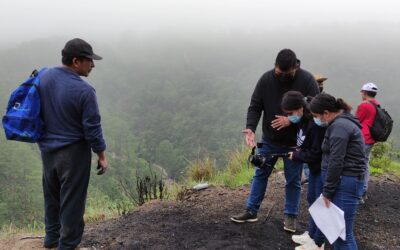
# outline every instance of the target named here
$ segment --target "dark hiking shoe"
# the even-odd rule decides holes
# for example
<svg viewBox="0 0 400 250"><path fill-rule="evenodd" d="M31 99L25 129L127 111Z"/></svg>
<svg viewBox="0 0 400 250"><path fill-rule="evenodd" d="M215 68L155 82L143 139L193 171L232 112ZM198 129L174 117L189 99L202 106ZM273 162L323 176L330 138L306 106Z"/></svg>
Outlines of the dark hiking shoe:
<svg viewBox="0 0 400 250"><path fill-rule="evenodd" d="M297 220L296 216L289 215L285 215L284 222L284 230L290 232L295 233L296 231Z"/></svg>
<svg viewBox="0 0 400 250"><path fill-rule="evenodd" d="M58 238L51 237L46 234L43 241L43 247L47 249L53 249L58 247L58 240L59 242Z"/></svg>
<svg viewBox="0 0 400 250"><path fill-rule="evenodd" d="M234 216L233 215L230 219L234 222L239 223L250 222L254 222L258 221L257 214L254 214L247 210L244 213Z"/></svg>
<svg viewBox="0 0 400 250"><path fill-rule="evenodd" d="M45 243L44 243L43 247L47 249L56 249L58 247L58 243L49 244Z"/></svg>

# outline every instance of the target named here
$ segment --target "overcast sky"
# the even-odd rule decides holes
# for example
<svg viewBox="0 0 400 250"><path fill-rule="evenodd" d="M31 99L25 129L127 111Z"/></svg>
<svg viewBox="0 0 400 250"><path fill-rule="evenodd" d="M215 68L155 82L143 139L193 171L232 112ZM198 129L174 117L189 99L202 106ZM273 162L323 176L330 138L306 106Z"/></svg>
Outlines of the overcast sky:
<svg viewBox="0 0 400 250"><path fill-rule="evenodd" d="M281 29L286 32L293 28L330 24L345 25L355 23L381 23L400 24L400 8L397 0L381 0L377 1L365 0L299 0L287 1L232 0L111 0L0 0L0 16L1 44L16 44L34 39L58 36L73 37L95 37L103 40L115 38L124 34L130 33L143 36L154 33L171 32L202 32L223 33L243 31L250 32L260 32L271 29Z"/></svg>

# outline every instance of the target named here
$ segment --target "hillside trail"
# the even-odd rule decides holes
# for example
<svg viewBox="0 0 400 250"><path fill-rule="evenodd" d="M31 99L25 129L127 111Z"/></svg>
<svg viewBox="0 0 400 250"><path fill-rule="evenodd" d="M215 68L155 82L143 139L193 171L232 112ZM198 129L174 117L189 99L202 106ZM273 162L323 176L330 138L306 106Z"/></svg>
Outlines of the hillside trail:
<svg viewBox="0 0 400 250"><path fill-rule="evenodd" d="M283 231L284 179L282 172L276 172L271 176L266 195L259 212L259 221L255 223L237 224L230 221L230 216L244 211L246 199L249 193L250 185L234 189L219 187L211 187L202 191L187 190L179 201L152 201L119 218L87 225L85 231L81 245L87 249L294 249L296 244L291 241L291 234ZM355 226L355 234L359 249L367 250L386 249L400 249L400 185L399 180L391 176L372 177L369 189L369 198L365 204L358 207ZM12 238L0 239L0 249L42 249L42 239L32 239L20 240L21 235ZM299 217L298 228L300 233L306 230L308 218L306 199L307 185L302 187L301 213ZM331 249L328 243L324 249Z"/></svg>

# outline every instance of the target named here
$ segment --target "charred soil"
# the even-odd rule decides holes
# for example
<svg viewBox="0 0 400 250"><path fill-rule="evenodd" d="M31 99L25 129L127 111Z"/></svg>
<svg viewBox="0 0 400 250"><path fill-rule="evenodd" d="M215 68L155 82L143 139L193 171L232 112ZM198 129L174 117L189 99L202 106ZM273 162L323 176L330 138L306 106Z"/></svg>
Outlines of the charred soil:
<svg viewBox="0 0 400 250"><path fill-rule="evenodd" d="M249 193L250 186L233 189L214 187L199 191L187 190L180 201L152 201L140 207L135 211L116 219L87 225L85 231L81 246L93 249L294 249L296 244L291 241L291 235L283 230L284 180L282 173L276 172L270 179L266 195L258 216L259 221L255 223L236 224L230 221L230 216L243 212L245 208L245 201ZM400 184L397 178L390 176L372 177L369 189L369 198L364 205L358 207L355 225L355 234L359 249L400 249ZM20 240L0 239L0 243L7 244L6 249L38 249L41 245L41 239L27 240ZM298 223L298 233L305 231L307 226L308 214L306 199L307 185L302 190L301 212ZM324 249L331 249L328 244Z"/></svg>
<svg viewBox="0 0 400 250"><path fill-rule="evenodd" d="M291 235L283 230L284 180L282 173L277 173L270 177L270 182L266 195L259 213L259 221L255 223L236 224L230 221L230 216L244 211L246 199L249 193L250 186L234 189L215 187L200 191L188 191L181 201L156 201L146 204L136 211L115 220L89 225L85 233L82 245L108 249L293 249L296 245L291 240ZM384 176L377 178L372 178L369 190L369 198L364 205L358 206L355 228L355 234L360 249L400 249L400 199L400 184L394 177ZM307 186L303 186L302 191L302 203L298 226L301 233L307 228L308 215L306 198Z"/></svg>

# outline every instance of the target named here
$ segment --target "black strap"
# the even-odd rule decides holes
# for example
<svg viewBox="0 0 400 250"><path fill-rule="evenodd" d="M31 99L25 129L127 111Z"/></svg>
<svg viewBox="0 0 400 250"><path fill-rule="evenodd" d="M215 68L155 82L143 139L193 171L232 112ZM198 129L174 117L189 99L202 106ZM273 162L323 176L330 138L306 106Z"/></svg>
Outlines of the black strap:
<svg viewBox="0 0 400 250"><path fill-rule="evenodd" d="M31 77L37 77L39 73L39 71L35 69L36 70L33 70L30 76Z"/></svg>
<svg viewBox="0 0 400 250"><path fill-rule="evenodd" d="M378 107L381 108L381 106L374 103L374 102L371 101L367 101L371 104L377 109Z"/></svg>
<svg viewBox="0 0 400 250"><path fill-rule="evenodd" d="M255 155L255 151L256 147L253 147L251 153L251 155Z"/></svg>

